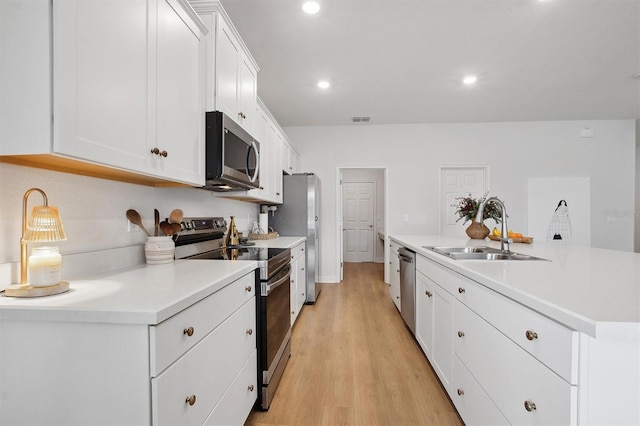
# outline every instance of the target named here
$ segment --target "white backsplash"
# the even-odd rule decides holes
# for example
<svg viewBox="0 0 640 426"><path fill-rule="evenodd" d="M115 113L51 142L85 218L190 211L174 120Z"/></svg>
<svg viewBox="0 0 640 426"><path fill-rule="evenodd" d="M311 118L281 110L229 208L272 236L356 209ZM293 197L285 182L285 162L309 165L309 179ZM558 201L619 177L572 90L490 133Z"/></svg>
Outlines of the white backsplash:
<svg viewBox="0 0 640 426"><path fill-rule="evenodd" d="M235 217L236 225L241 232L247 232L252 222L258 218L258 204L222 198L209 191L184 187L158 188L82 176L8 164L0 162L0 230L2 237L0 244L0 288L18 281L22 210L22 197L29 188L38 187L46 192L50 205L59 207L68 240L57 243L63 256L63 280L83 276L92 271L98 272L126 267L144 262L143 245L146 239L144 232L127 232L128 227L125 212L130 208L139 211L148 230L153 228L153 210L157 207L162 218L168 217L170 211L177 208L182 209L186 217L208 216ZM35 205L41 204L42 198L37 192L29 197L29 210Z"/></svg>

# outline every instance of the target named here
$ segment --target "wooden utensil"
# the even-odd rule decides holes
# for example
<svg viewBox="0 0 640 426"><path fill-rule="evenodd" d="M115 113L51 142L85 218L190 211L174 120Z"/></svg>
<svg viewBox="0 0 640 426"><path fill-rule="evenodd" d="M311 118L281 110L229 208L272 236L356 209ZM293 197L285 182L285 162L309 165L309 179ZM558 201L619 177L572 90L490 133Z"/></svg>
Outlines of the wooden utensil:
<svg viewBox="0 0 640 426"><path fill-rule="evenodd" d="M158 209L154 209L154 236L158 237L158 234L160 218L159 210Z"/></svg>
<svg viewBox="0 0 640 426"><path fill-rule="evenodd" d="M177 234L181 229L181 224L179 223L174 223L170 224L172 227L172 232L171 230L172 235Z"/></svg>
<svg viewBox="0 0 640 426"><path fill-rule="evenodd" d="M179 209L175 209L171 211L169 218L169 223L174 224L178 224L182 222L183 216L183 211Z"/></svg>
<svg viewBox="0 0 640 426"><path fill-rule="evenodd" d="M162 232L165 236L169 236L173 234L173 228L172 224L171 224L165 220L159 223L159 226Z"/></svg>
<svg viewBox="0 0 640 426"><path fill-rule="evenodd" d="M151 234L147 231L142 222L141 216L140 215L136 210L130 209L126 211L126 216L131 223L136 225L149 237L151 237Z"/></svg>

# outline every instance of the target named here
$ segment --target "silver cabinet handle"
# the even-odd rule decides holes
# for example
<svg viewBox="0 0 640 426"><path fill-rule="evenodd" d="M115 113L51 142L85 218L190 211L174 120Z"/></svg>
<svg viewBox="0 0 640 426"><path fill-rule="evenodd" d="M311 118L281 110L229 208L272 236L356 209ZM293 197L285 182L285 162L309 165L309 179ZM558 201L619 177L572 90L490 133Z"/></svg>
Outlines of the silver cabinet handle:
<svg viewBox="0 0 640 426"><path fill-rule="evenodd" d="M249 385L248 388L249 391L252 392L254 391L254 387L253 385Z"/></svg>
<svg viewBox="0 0 640 426"><path fill-rule="evenodd" d="M432 297L432 293L429 291L425 291L425 294L430 298Z"/></svg>
<svg viewBox="0 0 640 426"><path fill-rule="evenodd" d="M536 332L529 330L527 330L525 334L527 339L530 341L531 341L538 338L538 334Z"/></svg>
<svg viewBox="0 0 640 426"><path fill-rule="evenodd" d="M250 286L246 286L245 289L245 291L250 292L252 291L252 287Z"/></svg>
<svg viewBox="0 0 640 426"><path fill-rule="evenodd" d="M458 337L462 338L463 337L465 336L464 332L462 331L458 331Z"/></svg>
<svg viewBox="0 0 640 426"><path fill-rule="evenodd" d="M253 334L253 330L251 329L247 329L246 332L246 334L251 335Z"/></svg>
<svg viewBox="0 0 640 426"><path fill-rule="evenodd" d="M464 395L464 391L462 389L458 388L457 390L457 394L460 396Z"/></svg>
<svg viewBox="0 0 640 426"><path fill-rule="evenodd" d="M465 293L465 289L461 287L460 288L459 286L458 291L460 294Z"/></svg>
<svg viewBox="0 0 640 426"><path fill-rule="evenodd" d="M534 402L527 400L525 402L524 400L524 405L525 409L529 412L536 410L536 405Z"/></svg>

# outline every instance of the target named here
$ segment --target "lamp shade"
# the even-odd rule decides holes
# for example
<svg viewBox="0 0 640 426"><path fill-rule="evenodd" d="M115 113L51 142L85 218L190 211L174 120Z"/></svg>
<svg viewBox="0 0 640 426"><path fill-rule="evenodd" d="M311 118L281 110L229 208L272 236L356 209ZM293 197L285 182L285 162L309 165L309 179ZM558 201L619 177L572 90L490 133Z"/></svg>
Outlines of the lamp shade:
<svg viewBox="0 0 640 426"><path fill-rule="evenodd" d="M59 211L57 207L45 205L46 206L34 206L31 216L28 221L23 239L30 242L46 242L66 240L67 239L60 216Z"/></svg>

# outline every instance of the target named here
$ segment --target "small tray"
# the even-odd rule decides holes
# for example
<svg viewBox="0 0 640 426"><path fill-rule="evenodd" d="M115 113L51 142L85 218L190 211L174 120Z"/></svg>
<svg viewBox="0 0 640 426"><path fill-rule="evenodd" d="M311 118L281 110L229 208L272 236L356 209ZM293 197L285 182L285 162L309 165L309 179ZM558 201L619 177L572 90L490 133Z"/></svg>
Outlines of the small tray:
<svg viewBox="0 0 640 426"><path fill-rule="evenodd" d="M265 240L277 238L279 236L277 232L268 232L270 233L261 234L249 233L249 240Z"/></svg>
<svg viewBox="0 0 640 426"><path fill-rule="evenodd" d="M34 297L39 297L53 295L65 292L69 290L69 281L62 281L54 285L42 287L24 286L20 284L15 284L6 288L4 294L8 297L21 297L25 298Z"/></svg>
<svg viewBox="0 0 640 426"><path fill-rule="evenodd" d="M511 238L512 242L515 243L520 243L531 244L533 241L533 237L522 237L518 238ZM488 238L495 241L499 241L499 237L489 233Z"/></svg>

